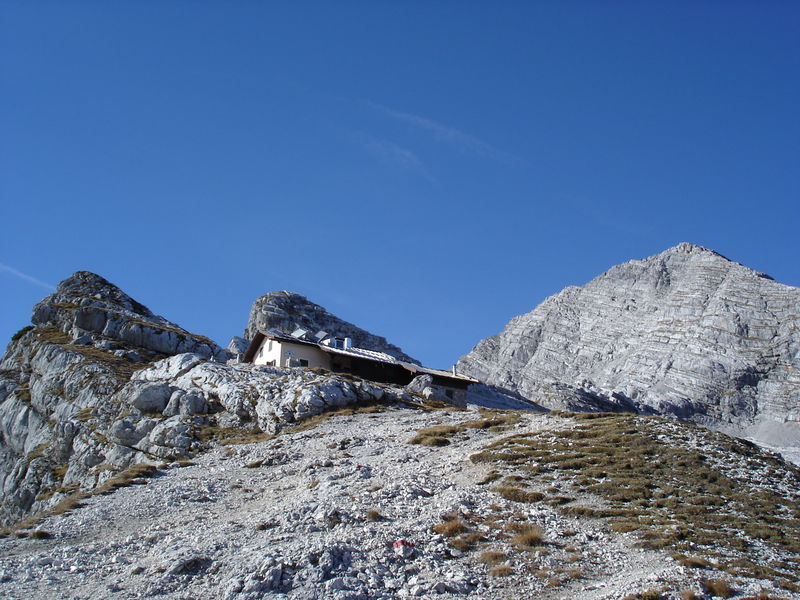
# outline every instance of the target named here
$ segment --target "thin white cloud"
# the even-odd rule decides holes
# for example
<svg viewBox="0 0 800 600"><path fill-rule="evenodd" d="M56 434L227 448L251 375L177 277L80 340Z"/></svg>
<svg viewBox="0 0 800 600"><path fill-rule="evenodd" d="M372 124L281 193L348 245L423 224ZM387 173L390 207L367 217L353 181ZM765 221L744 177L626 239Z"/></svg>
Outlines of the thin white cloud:
<svg viewBox="0 0 800 600"><path fill-rule="evenodd" d="M431 181L431 178L419 157L413 152L392 142L375 138L366 134L358 133L357 137L367 151L381 160L407 170L415 171Z"/></svg>
<svg viewBox="0 0 800 600"><path fill-rule="evenodd" d="M449 144L462 152L469 152L497 158L504 156L502 152L485 142L471 135L433 120L417 115L400 111L378 104L369 102L371 106L389 117L402 121L429 132L435 140Z"/></svg>
<svg viewBox="0 0 800 600"><path fill-rule="evenodd" d="M8 273L24 281L42 287L51 291L55 290L55 286L42 281L34 277L21 272L7 265L0 263L0 271Z"/></svg>

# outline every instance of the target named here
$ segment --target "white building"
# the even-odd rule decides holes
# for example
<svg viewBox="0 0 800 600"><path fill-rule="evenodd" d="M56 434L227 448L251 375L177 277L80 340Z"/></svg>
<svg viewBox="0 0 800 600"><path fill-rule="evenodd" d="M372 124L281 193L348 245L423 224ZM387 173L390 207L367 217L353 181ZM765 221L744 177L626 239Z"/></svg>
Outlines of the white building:
<svg viewBox="0 0 800 600"><path fill-rule="evenodd" d="M316 335L317 341L302 339L307 332L299 330L292 336L272 330L268 333L259 331L254 337L243 357L243 361L259 365L294 367L319 368L334 372L351 374L372 381L402 385L408 384L416 375L430 375L433 380L433 387L443 396L458 404L465 404L467 386L478 382L478 380L451 372L427 368L416 364L405 362L385 353L353 347L350 339L332 337L322 332Z"/></svg>

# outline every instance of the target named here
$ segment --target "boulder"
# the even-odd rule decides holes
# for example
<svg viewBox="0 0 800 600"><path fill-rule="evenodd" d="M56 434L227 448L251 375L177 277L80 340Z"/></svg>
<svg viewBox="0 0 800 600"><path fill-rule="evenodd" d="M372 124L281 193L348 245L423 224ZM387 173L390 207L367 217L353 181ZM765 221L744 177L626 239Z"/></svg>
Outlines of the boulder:
<svg viewBox="0 0 800 600"><path fill-rule="evenodd" d="M169 385L161 383L132 382L128 398L128 402L134 407L143 413L161 413L165 409L173 391Z"/></svg>

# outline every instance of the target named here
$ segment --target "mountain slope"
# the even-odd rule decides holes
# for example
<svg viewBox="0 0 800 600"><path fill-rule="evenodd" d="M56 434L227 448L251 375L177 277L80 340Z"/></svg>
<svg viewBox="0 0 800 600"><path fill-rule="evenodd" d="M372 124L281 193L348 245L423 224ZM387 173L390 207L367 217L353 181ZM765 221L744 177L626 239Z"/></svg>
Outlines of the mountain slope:
<svg viewBox="0 0 800 600"><path fill-rule="evenodd" d="M531 312L511 320L501 334L484 340L458 362L461 371L488 383L508 388L546 406L585 408L596 402L683 417L782 443L800 440L800 289L785 285L705 248L684 243L655 256L618 265L583 286L568 288L549 298Z"/></svg>
<svg viewBox="0 0 800 600"><path fill-rule="evenodd" d="M73 496L90 492L135 465L183 459L207 449L210 440L226 437L263 436L296 421L342 405L361 402L416 400L401 388L373 384L358 379L301 369L261 368L226 361L230 355L208 339L189 332L155 314L102 277L88 272L79 272L60 283L55 292L33 307L32 324L15 335L0 363L0 524L8 524L34 511L46 510Z"/></svg>
<svg viewBox="0 0 800 600"><path fill-rule="evenodd" d="M123 599L132 598L249 600L279 598L294 600L391 600L396 598L592 600L710 598L728 587L737 598L800 598L798 470L751 445L708 430L653 417L413 410L388 406L385 411L355 412L254 444L218 447L193 459L197 464L170 464L109 494L88 496L71 514L50 516L0 542L0 596L15 599ZM445 439L436 446L408 442L433 435Z"/></svg>

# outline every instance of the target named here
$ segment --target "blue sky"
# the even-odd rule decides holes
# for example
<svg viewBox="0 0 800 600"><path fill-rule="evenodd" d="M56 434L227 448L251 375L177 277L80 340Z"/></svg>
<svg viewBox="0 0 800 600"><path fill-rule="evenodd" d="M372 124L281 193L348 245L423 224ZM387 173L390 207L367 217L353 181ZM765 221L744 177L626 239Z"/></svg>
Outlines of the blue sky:
<svg viewBox="0 0 800 600"><path fill-rule="evenodd" d="M293 289L341 316L389 339L429 365L447 367L479 341L567 285L582 284L616 263L657 253L684 240L702 244L790 285L800 285L797 243L800 181L800 5L795 2L467 2L80 2L0 2L0 290L0 339L29 323L30 309L55 283L81 268L99 273L159 314L223 344L243 330L252 300L270 290Z"/></svg>

